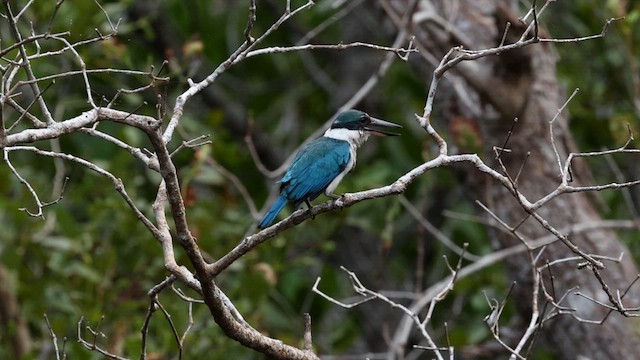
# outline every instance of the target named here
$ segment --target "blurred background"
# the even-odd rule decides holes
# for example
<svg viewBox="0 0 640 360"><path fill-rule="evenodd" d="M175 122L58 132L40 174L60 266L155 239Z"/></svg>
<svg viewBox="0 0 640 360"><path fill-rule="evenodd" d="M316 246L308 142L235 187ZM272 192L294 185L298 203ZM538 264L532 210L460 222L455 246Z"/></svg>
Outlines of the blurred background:
<svg viewBox="0 0 640 360"><path fill-rule="evenodd" d="M458 246L468 242L470 253L480 256L494 252L495 244L466 185L474 180L451 168L436 169L417 179L403 195L370 200L344 210L319 216L275 237L246 255L218 277L218 283L252 326L271 336L299 346L302 338L302 313L312 315L314 342L318 353L346 359L385 352L401 312L377 301L349 310L342 309L310 292L318 276L321 290L346 302L356 295L339 265L356 272L369 288L382 291L401 303L415 299L415 295L449 274L441 255L455 261L458 255L442 245L407 208L412 207ZM33 197L5 166L0 166L0 309L17 317L0 322L0 358L53 359L51 339L43 315L47 315L58 340L66 337L65 351L70 359L103 358L76 343L77 324L81 317L108 336L98 341L111 352L135 359L140 353L140 331L149 303L146 291L167 277L160 248L106 179L72 163L15 152L10 160L46 201L56 199L68 176L61 201L45 209L44 219L30 217L19 208L33 208ZM174 146L207 133L213 144L180 151L175 157L181 179L192 233L211 258L221 257L251 231L263 209L271 203L279 173L266 176L251 157L246 140L249 136L261 163L269 170L277 170L299 145L336 113L378 70L387 53L365 48L318 50L254 56L226 71L217 81L188 104ZM169 112L177 95L186 89L188 77L199 82L242 43L248 4L244 1L121 0L100 2L113 21L122 18L116 38L78 48L89 68L158 69L171 80L139 94L119 96L114 108L155 116L158 102ZM626 20L611 25L604 39L556 46L558 80L568 96L577 86L581 92L569 105L571 134L582 151L622 146L628 135L627 124L637 130L640 111L640 4L632 1L575 0L554 2L540 18L547 36L569 38L599 33L607 18L626 16ZM437 147L415 122L413 114L422 112L432 69L415 53L407 63L396 58L369 94L356 107L376 117L404 125L401 137L372 139L359 151L358 166L339 186L336 193L354 192L388 184L422 162L437 156ZM391 46L398 31L379 1L317 0L315 6L289 20L261 46L363 42ZM482 319L490 312L485 296L503 298L511 284L504 265L499 263L457 283L455 291L435 310L432 333L444 344L444 328L435 325L447 321L449 341L462 353L493 339ZM149 213L160 177L124 151L81 133L42 145L90 159L123 180L132 199ZM224 336L203 305L194 305L194 325L185 342L185 358L246 359L262 357ZM107 29L106 18L93 1L66 1L59 8L51 31L68 31L71 42L94 36L94 28ZM448 117L436 98L435 126L450 143L450 153L477 152L489 145L473 121ZM88 109L80 76L56 84L44 94L58 120L73 117ZM177 347L165 319L156 313L151 324L148 348L151 359L177 359ZM108 103L120 88L135 88L149 83L144 77L92 74L94 97ZM634 217L620 192L605 192L599 198L601 216L613 219ZM266 30L284 11L283 1L259 0L254 35ZM159 296L180 331L189 321L187 304L170 291ZM36 29L46 29L56 6L54 1L34 3L24 15ZM135 129L102 123L100 129L137 146L150 148L144 136ZM33 64L39 76L76 68L73 58L63 57ZM589 163L598 182L614 181L612 165L603 159ZM636 162L618 161L615 167L628 178L639 178ZM621 232L621 237L634 254L640 254L637 232ZM542 346L532 358L554 358L550 351ZM516 321L513 306L507 305L504 321ZM3 22L2 39L11 38ZM631 191L632 201L638 203L638 191ZM17 9L25 4L12 2Z"/></svg>

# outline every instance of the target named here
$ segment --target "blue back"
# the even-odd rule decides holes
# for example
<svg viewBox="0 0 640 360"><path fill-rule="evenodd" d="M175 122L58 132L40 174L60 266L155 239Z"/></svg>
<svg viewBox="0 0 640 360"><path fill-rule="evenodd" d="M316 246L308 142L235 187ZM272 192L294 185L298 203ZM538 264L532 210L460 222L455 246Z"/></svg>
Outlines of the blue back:
<svg viewBox="0 0 640 360"><path fill-rule="evenodd" d="M345 170L350 158L350 147L348 142L331 138L322 137L313 141L301 149L294 159L291 165L281 180L281 194L285 196L288 200L293 202L294 207L298 207L301 203L307 199L312 200L324 192L328 186L341 172Z"/></svg>

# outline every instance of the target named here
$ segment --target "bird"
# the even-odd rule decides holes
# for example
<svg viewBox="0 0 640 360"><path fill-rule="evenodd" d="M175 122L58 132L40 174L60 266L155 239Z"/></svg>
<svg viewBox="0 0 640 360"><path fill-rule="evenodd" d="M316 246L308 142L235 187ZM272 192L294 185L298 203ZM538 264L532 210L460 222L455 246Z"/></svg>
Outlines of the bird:
<svg viewBox="0 0 640 360"><path fill-rule="evenodd" d="M356 151L371 135L380 136L394 136L401 135L389 130L402 127L401 125L375 118L362 111L351 109L339 113L322 137L317 138L301 148L280 180L280 192L279 196L260 222L258 228L263 229L271 225L287 203L292 203L296 209L304 202L311 209L310 202L323 193L329 197L336 199L340 197L333 192L346 174L354 168L356 163Z"/></svg>

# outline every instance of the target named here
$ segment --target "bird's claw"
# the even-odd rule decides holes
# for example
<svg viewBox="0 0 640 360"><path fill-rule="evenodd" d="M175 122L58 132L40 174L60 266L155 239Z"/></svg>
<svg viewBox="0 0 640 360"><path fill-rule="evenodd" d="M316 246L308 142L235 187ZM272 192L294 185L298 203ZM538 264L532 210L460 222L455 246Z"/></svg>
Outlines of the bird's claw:
<svg viewBox="0 0 640 360"><path fill-rule="evenodd" d="M307 198L306 200L305 198L305 204L307 205L309 213L310 211L311 213L312 207L312 206ZM313 220L315 220L315 215L312 215L311 218Z"/></svg>

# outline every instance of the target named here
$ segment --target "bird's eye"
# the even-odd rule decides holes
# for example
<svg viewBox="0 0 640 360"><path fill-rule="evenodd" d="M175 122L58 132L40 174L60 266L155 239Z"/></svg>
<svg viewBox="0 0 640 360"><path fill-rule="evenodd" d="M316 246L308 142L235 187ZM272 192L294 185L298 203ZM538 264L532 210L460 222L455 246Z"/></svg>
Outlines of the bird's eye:
<svg viewBox="0 0 640 360"><path fill-rule="evenodd" d="M364 116L360 118L360 123L363 124L368 124L370 122L368 117L366 116Z"/></svg>

